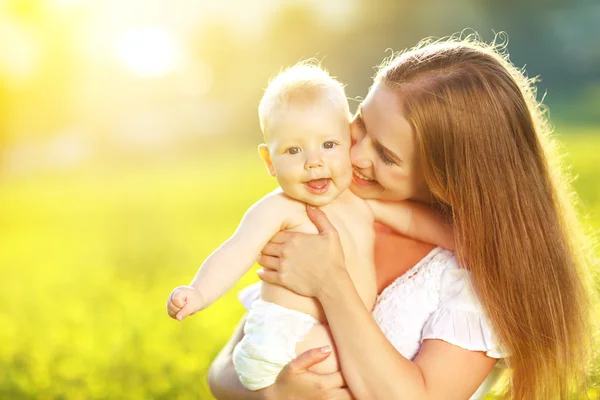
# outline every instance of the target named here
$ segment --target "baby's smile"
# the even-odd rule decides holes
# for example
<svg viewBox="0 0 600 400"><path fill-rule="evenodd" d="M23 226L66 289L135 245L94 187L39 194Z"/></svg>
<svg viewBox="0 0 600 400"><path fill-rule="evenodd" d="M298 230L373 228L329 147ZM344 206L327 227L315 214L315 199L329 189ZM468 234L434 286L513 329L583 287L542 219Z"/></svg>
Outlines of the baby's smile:
<svg viewBox="0 0 600 400"><path fill-rule="evenodd" d="M321 179L317 179L311 180L305 183L305 185L308 191L314 194L321 194L325 193L328 189L330 185L331 179L329 178L323 178Z"/></svg>

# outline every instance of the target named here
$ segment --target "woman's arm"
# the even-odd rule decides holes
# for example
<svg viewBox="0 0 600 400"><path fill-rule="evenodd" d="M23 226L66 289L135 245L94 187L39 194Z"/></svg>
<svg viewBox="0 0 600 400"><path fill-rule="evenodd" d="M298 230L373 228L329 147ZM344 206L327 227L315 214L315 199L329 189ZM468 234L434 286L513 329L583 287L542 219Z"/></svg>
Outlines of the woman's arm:
<svg viewBox="0 0 600 400"><path fill-rule="evenodd" d="M425 242L430 243L452 250L455 249L453 229L441 216L437 214L428 206L412 201L386 202L378 200L366 200L373 213L375 220L384 224L390 227L403 235L411 237Z"/></svg>
<svg viewBox="0 0 600 400"><path fill-rule="evenodd" d="M342 370L349 386L358 399L464 399L473 394L494 366L497 360L487 357L484 352L469 351L440 340L425 340L417 358L412 362L401 355L385 337L368 311L365 310L362 302L348 274L343 271L333 279L336 283L330 286L319 298L326 314L337 348ZM368 349L364 349L367 342Z"/></svg>
<svg viewBox="0 0 600 400"><path fill-rule="evenodd" d="M209 387L213 395L219 400L237 400L235 399L258 400L269 399L268 394L268 388L263 390L255 391L251 391L245 388L240 382L233 366L232 359L233 350L236 345L244 336L243 328L245 323L246 317L244 316L231 337L211 365L208 374L208 381Z"/></svg>
<svg viewBox="0 0 600 400"><path fill-rule="evenodd" d="M336 231L321 211L309 207L307 213L319 231L320 235L310 235L287 232L278 234L264 249L260 264L268 268L260 273L262 280L285 286L300 294L317 297L324 308L337 348L343 374L349 387L357 399L458 399L468 398L483 381L497 361L488 357L482 352L472 352L439 340L425 340L417 358L412 362L401 355L385 337L362 302L345 268L343 252Z"/></svg>
<svg viewBox="0 0 600 400"><path fill-rule="evenodd" d="M341 373L322 375L312 373L307 370L314 365L326 359L330 353L324 353L318 349L312 349L300 355L283 369L272 386L256 391L250 391L241 384L235 371L232 360L233 349L244 335L243 328L246 319L244 316L231 338L218 355L210 367L208 375L209 388L216 399L221 400L309 400L314 399L353 400L354 398L345 384Z"/></svg>

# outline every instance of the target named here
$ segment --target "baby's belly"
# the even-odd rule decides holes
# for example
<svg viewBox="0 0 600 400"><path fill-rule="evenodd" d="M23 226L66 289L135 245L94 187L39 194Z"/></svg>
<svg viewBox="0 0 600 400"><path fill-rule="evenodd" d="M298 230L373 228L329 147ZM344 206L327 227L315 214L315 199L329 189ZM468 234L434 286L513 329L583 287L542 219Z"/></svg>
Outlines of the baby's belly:
<svg viewBox="0 0 600 400"><path fill-rule="evenodd" d="M261 293L261 298L265 301L271 302L287 308L302 312L311 316L322 323L326 322L325 314L318 300L314 298L302 296L292 291L280 286L263 282Z"/></svg>
<svg viewBox="0 0 600 400"><path fill-rule="evenodd" d="M263 282L261 294L261 299L310 315L321 323L326 323L326 317L320 302L315 298L302 296L281 286L276 285ZM364 262L364 265L368 265L368 268L358 268L358 265L349 264L348 269L359 296L369 311L371 311L375 303L377 293L373 263Z"/></svg>

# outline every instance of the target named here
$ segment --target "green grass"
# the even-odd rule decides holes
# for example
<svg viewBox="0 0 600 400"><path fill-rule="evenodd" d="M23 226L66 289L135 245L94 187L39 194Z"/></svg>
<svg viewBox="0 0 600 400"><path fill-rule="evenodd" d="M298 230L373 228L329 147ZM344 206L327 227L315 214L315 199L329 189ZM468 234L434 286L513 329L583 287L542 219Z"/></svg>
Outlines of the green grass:
<svg viewBox="0 0 600 400"><path fill-rule="evenodd" d="M237 301L235 291L256 279L252 271L228 294L209 309L181 323L168 319L165 310L166 299L173 287L189 282L204 258L232 233L246 208L275 186L274 180L267 175L254 151L250 149L247 154L233 154L176 165L134 166L118 169L88 168L79 172L23 177L4 176L0 181L0 375L0 399L166 399L211 398L206 383L206 373L209 364L231 333L243 310ZM600 171L595 160L600 147L600 135L581 134L568 139L569 159L580 178L575 184L592 230L600 230ZM590 396L599 383L596 375L590 383Z"/></svg>

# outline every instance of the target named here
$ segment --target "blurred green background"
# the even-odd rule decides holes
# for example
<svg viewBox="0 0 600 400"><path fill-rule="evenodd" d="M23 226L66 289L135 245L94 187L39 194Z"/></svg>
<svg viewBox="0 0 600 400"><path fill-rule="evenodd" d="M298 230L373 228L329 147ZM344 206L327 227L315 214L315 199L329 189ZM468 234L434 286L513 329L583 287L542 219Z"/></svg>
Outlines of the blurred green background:
<svg viewBox="0 0 600 400"><path fill-rule="evenodd" d="M427 36L445 36L471 27L489 42L497 31L507 31L512 62L542 79L538 98L545 96L555 130L568 152L566 159L577 179L574 185L582 200L581 210L590 233L600 229L600 48L600 4L595 0L463 1L426 0L419 2L375 0L200 1L194 0L1 0L0 13L0 399L209 399L206 369L233 330L243 311L236 298L236 290L257 279L252 272L213 307L180 324L166 317L165 301L173 287L189 283L203 259L232 233L247 207L276 185L261 165L255 149L261 138L255 109L270 76L302 59L316 57L345 84L350 97L365 96L376 66L392 49L400 50ZM589 397L599 398L600 374L590 372Z"/></svg>

